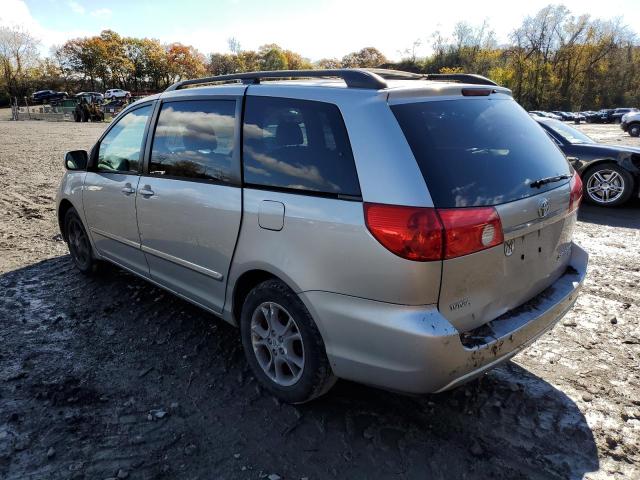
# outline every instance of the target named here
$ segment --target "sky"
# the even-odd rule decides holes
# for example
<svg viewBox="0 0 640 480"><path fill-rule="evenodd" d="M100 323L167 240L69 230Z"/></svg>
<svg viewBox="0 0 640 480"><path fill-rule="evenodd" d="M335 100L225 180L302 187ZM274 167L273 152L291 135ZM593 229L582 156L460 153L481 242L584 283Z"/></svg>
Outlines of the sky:
<svg viewBox="0 0 640 480"><path fill-rule="evenodd" d="M233 36L240 42L242 50L255 49L266 43L276 43L285 48L293 50L314 61L327 57L340 57L367 46L375 46L390 59L398 60L417 39L423 43L416 51L420 56L429 53L432 33L439 30L447 36L459 20L479 26L486 19L495 31L499 43L507 42L509 34L527 15L533 15L551 0L501 1L496 0L441 2L425 0L399 0L395 2L371 0L185 0L175 1L108 0L0 0L0 25L21 25L41 41L43 53L47 54L52 46L61 44L70 38L94 35L107 28L126 36L155 38L167 43L176 42L193 45L204 54L228 51L228 39ZM622 17L623 22L636 32L640 32L640 0L563 0L563 4L575 15L587 13L594 17L606 18Z"/></svg>

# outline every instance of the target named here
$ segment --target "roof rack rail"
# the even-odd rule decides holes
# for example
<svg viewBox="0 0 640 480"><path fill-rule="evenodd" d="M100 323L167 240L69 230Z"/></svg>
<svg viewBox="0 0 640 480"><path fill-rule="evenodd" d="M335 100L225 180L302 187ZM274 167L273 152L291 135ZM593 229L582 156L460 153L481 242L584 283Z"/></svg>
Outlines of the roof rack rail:
<svg viewBox="0 0 640 480"><path fill-rule="evenodd" d="M472 84L498 86L495 82L483 76L476 74L466 74L462 73L450 74L422 74L404 71L387 69L366 69L366 71L377 74L377 75L386 80L420 80L443 81L451 81Z"/></svg>
<svg viewBox="0 0 640 480"><path fill-rule="evenodd" d="M167 88L165 92L177 90L188 86L212 83L221 83L237 81L247 84L259 84L261 79L312 78L318 78L335 77L340 78L345 81L347 87L352 88L375 89L375 90L387 88L387 82L378 74L378 70L374 71L362 69L327 69L325 70L290 70L247 72L223 75L180 81L175 83Z"/></svg>
<svg viewBox="0 0 640 480"><path fill-rule="evenodd" d="M475 74L467 74L458 73L454 74L426 74L422 76L423 79L435 81L451 81L471 84L484 85L498 86L498 84L491 80L483 76Z"/></svg>
<svg viewBox="0 0 640 480"><path fill-rule="evenodd" d="M265 71L237 73L179 81L168 87L165 91L174 91L189 86L216 83L227 83L239 81L245 84L259 84L261 79L312 78L324 78L337 77L345 81L347 87L380 90L388 87L386 80L417 80L450 81L472 84L498 86L495 82L485 77L475 74L421 74L397 70L383 69L368 69L349 68L345 69L307 70L287 70Z"/></svg>

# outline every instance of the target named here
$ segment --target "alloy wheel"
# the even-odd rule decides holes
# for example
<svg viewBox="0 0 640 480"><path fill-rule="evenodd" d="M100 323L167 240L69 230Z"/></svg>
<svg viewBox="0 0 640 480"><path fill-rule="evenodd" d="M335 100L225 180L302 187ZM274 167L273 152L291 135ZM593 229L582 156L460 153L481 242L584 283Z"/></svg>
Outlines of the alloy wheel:
<svg viewBox="0 0 640 480"><path fill-rule="evenodd" d="M594 172L588 177L586 189L589 196L594 202L601 204L607 204L617 201L623 194L625 190L625 182L622 176L614 170L608 169L602 169Z"/></svg>
<svg viewBox="0 0 640 480"><path fill-rule="evenodd" d="M281 386L292 386L301 378L304 368L305 361L304 348L300 331L293 317L280 305L274 302L264 302L254 310L251 320L251 340L255 356L260 366L264 372L272 381Z"/></svg>

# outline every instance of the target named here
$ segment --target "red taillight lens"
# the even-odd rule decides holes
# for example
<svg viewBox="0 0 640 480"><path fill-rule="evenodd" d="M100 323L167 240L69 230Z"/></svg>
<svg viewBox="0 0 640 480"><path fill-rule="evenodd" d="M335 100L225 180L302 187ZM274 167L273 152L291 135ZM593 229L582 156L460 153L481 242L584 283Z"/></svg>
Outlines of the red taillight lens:
<svg viewBox="0 0 640 480"><path fill-rule="evenodd" d="M403 258L416 261L423 261L438 260L442 258L442 226L434 208L411 207L364 203L364 209L366 225L374 237L386 248L397 255Z"/></svg>
<svg viewBox="0 0 640 480"><path fill-rule="evenodd" d="M445 237L444 258L448 259L465 255L492 247L503 243L504 239L500 218L493 207L482 207L478 208L439 209L438 211L444 227Z"/></svg>
<svg viewBox="0 0 640 480"><path fill-rule="evenodd" d="M574 212L572 211L577 210L581 202L583 193L583 186L582 181L576 171L573 175L570 182L571 191L570 193L569 212Z"/></svg>
<svg viewBox="0 0 640 480"><path fill-rule="evenodd" d="M425 261L448 259L468 254L498 245L504 241L501 221L495 209L491 207L442 209L374 204L365 203L364 208L366 225L374 237L386 248L397 255L410 260Z"/></svg>

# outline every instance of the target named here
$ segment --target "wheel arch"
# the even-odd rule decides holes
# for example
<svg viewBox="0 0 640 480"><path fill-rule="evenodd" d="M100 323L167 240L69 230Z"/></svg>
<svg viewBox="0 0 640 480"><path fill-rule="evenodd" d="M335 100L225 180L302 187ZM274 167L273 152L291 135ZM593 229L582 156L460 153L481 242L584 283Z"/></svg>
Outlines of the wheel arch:
<svg viewBox="0 0 640 480"><path fill-rule="evenodd" d="M239 325L242 307L246 297L255 286L267 280L276 279L286 284L280 277L264 269L255 268L244 272L235 280L231 297L231 312L232 320L235 325Z"/></svg>
<svg viewBox="0 0 640 480"><path fill-rule="evenodd" d="M585 164L579 171L580 176L583 177L589 172L595 168L602 165L607 164L614 164L620 166L620 160L612 157L607 157L605 158L601 158L590 162Z"/></svg>
<svg viewBox="0 0 640 480"><path fill-rule="evenodd" d="M64 222L66 214L70 208L75 208L71 201L65 198L60 201L58 208L58 222L60 231L64 240L67 241L66 234L64 226Z"/></svg>

